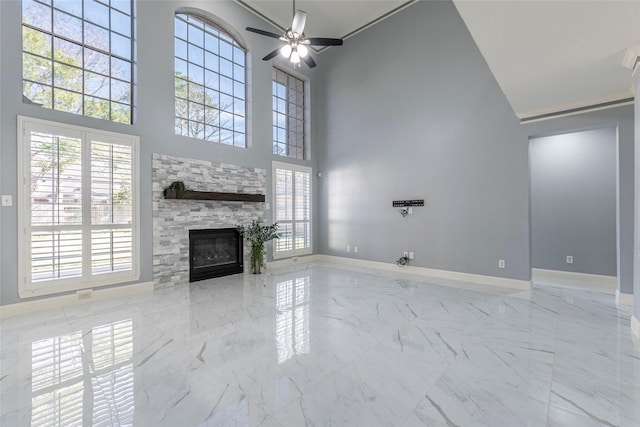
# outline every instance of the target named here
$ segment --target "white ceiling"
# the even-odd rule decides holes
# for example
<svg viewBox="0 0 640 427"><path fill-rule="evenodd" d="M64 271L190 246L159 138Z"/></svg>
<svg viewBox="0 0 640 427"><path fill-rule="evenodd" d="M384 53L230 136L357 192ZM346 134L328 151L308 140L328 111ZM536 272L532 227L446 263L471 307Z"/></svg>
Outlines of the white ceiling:
<svg viewBox="0 0 640 427"><path fill-rule="evenodd" d="M588 106L632 97L631 84L631 71L621 65L626 49L640 43L640 0L594 0L590 1L544 0L521 0L501 1L479 0L452 0L516 114L521 118ZM307 12L306 35L310 37L327 37L344 38L412 3L406 0L383 1L379 0L296 0L296 8ZM283 29L290 26L293 12L292 1L264 0L236 0L262 15Z"/></svg>
<svg viewBox="0 0 640 427"><path fill-rule="evenodd" d="M483 1L453 0L456 6L493 73L515 112L521 118L587 106L632 97L632 81L631 70L622 66L626 49L640 42L640 0L616 1L611 0L589 1Z"/></svg>

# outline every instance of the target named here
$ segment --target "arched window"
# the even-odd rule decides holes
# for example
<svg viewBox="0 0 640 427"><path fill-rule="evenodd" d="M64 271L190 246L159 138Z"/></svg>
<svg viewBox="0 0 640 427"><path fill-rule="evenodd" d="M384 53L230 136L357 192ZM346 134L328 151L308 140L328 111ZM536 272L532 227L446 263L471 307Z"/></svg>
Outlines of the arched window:
<svg viewBox="0 0 640 427"><path fill-rule="evenodd" d="M179 135L241 147L246 147L246 108L245 61L246 51L229 33L209 20L193 14L176 13L175 21L175 132Z"/></svg>

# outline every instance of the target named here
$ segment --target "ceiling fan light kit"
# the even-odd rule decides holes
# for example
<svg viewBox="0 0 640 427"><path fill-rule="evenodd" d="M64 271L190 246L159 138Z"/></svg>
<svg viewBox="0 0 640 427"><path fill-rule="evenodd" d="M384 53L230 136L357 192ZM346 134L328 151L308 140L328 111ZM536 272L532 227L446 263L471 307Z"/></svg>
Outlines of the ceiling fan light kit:
<svg viewBox="0 0 640 427"><path fill-rule="evenodd" d="M315 67L316 64L309 51L308 46L339 46L343 44L343 39L327 38L306 38L304 34L304 29L306 21L306 12L295 9L295 0L293 2L294 15L291 27L285 31L284 35L279 35L271 32L250 27L246 27L246 30L265 36L278 39L284 41L285 45L276 49L265 56L263 60L267 61L272 59L279 54L288 59L295 67L300 65L301 60L311 68Z"/></svg>

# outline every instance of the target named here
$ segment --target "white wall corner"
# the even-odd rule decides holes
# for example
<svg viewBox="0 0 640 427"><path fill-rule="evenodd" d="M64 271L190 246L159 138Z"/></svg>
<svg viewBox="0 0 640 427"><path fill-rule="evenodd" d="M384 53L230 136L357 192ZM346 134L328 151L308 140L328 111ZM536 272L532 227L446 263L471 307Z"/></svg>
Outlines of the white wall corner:
<svg viewBox="0 0 640 427"><path fill-rule="evenodd" d="M621 293L618 288L616 290L615 297L616 305L633 306L634 301L634 297L633 294Z"/></svg>
<svg viewBox="0 0 640 427"><path fill-rule="evenodd" d="M632 71L632 75L634 78L640 69L640 43L627 48L622 62L622 66L631 70ZM632 84L631 89L635 95L635 85Z"/></svg>
<svg viewBox="0 0 640 427"><path fill-rule="evenodd" d="M631 320L631 330L635 337L640 340L640 320L634 315L632 315Z"/></svg>
<svg viewBox="0 0 640 427"><path fill-rule="evenodd" d="M638 58L640 58L640 44L636 44L627 48L622 62L622 65L626 68L633 70L638 66L639 62Z"/></svg>

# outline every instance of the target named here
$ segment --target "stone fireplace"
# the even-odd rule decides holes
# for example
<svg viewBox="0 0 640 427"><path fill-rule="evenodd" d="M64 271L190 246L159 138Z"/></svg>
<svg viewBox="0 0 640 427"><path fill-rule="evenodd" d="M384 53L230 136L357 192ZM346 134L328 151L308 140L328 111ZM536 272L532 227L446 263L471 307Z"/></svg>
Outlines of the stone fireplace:
<svg viewBox="0 0 640 427"><path fill-rule="evenodd" d="M206 200L165 199L162 191L174 181L183 181L188 190L251 194L266 194L266 170L262 169L228 164L213 163L209 161L176 157L155 153L152 158L153 218L153 279L156 287L170 286L176 284L188 283L190 279L189 230L220 229L234 229L239 225L248 225L254 219L265 220L265 202L216 201ZM249 255L245 247L243 257L247 260Z"/></svg>
<svg viewBox="0 0 640 427"><path fill-rule="evenodd" d="M223 229L199 229L189 230L189 281L191 282L229 275L243 272L243 247L242 240L236 228L225 228Z"/></svg>

